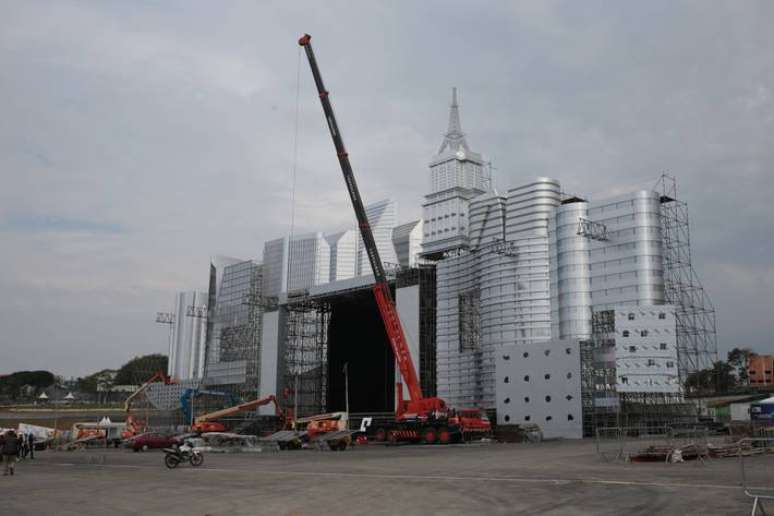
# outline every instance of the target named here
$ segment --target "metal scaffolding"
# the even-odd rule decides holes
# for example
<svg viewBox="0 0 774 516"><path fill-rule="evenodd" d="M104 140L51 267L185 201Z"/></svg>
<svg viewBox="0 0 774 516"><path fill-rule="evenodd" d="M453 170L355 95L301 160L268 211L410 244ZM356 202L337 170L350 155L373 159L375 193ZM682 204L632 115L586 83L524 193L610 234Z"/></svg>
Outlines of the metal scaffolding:
<svg viewBox="0 0 774 516"><path fill-rule="evenodd" d="M417 365L422 391L425 396L436 396L437 389L436 384L436 317L437 309L436 286L436 269L435 264L421 264L416 267L404 267L396 272L396 289L418 284L419 288L419 360Z"/></svg>
<svg viewBox="0 0 774 516"><path fill-rule="evenodd" d="M617 390L615 324L614 310L596 311L592 316L592 339L581 342L581 384L584 436L591 437L595 435L597 428L622 427L658 427L696 421L696 412L694 404L685 402L681 392L670 393L652 392L621 392Z"/></svg>
<svg viewBox="0 0 774 516"><path fill-rule="evenodd" d="M665 295L666 303L674 305L677 328L676 332L680 381L683 386L690 373L712 367L713 362L717 360L717 338L715 310L692 265L691 257L689 219L687 203L678 199L676 178L662 173L656 189L660 194L660 212L663 250Z"/></svg>
<svg viewBox="0 0 774 516"><path fill-rule="evenodd" d="M331 310L329 303L302 295L295 297L289 296L286 307L287 315L285 328L284 365L280 384L287 393L289 402L300 417L323 413L327 408L327 381L328 359L327 352L328 332Z"/></svg>
<svg viewBox="0 0 774 516"><path fill-rule="evenodd" d="M592 313L592 339L580 341L581 371L581 396L583 419L583 434L587 437L595 435L596 428L614 426L618 425L619 409L619 398L616 389L615 334L615 324L614 311L608 310Z"/></svg>
<svg viewBox="0 0 774 516"><path fill-rule="evenodd" d="M260 386L262 322L264 307L262 295L262 266L252 261L246 261L227 266L223 269L223 277L215 305L208 310L210 317L208 323L212 329L212 334L207 352L207 365L205 382L208 388L231 393L237 398L244 400L256 398Z"/></svg>

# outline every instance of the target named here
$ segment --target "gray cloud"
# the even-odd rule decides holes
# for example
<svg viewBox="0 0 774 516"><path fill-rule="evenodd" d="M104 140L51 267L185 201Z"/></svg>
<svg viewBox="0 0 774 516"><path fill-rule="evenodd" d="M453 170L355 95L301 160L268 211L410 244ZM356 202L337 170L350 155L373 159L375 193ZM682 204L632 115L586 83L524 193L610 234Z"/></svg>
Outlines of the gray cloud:
<svg viewBox="0 0 774 516"><path fill-rule="evenodd" d="M166 349L165 328L152 323L155 310L169 309L175 290L203 288L209 254L260 257L262 242L288 232L299 34L311 33L365 199L397 198L403 220L417 217L428 182L426 165L438 146L445 126L450 86L460 87L463 126L473 147L492 160L501 190L537 175L558 177L568 192L597 196L627 188L652 186L663 170L675 175L691 210L694 261L717 307L721 346L745 345L774 351L767 322L774 279L772 232L774 85L773 33L774 7L770 2L478 2L425 2L227 3L183 2L139 3L19 2L6 6L0 25L0 185L0 292L0 347L4 369L48 367L68 376L118 364L135 354ZM299 140L296 230L332 229L351 224L353 218L305 61L301 60Z"/></svg>

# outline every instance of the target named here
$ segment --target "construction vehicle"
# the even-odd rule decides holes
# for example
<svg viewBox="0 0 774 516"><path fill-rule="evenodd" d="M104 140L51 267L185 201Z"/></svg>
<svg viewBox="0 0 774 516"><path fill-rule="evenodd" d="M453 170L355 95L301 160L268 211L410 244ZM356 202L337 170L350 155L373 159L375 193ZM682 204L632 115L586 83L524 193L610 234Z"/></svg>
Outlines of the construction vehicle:
<svg viewBox="0 0 774 516"><path fill-rule="evenodd" d="M257 399L227 408L208 413L197 417L191 427L191 432L226 432L226 426L216 420L244 412L249 411L268 404L273 403L275 407L275 416L279 418L283 429L289 429L293 420L293 411L289 409L283 410L274 394L265 397Z"/></svg>
<svg viewBox="0 0 774 516"><path fill-rule="evenodd" d="M299 425L305 425L306 436L309 442L324 446L333 451L344 450L352 444L352 435L358 432L348 430L348 414L345 412L335 412L333 413L320 414L295 420L293 424L294 428L298 429Z"/></svg>
<svg viewBox="0 0 774 516"><path fill-rule="evenodd" d="M177 382L168 376L162 371L157 371L136 390L126 398L124 405L124 411L126 414L125 431L121 433L122 438L127 439L145 431L147 424L145 421L137 418L131 413L132 407L132 403L136 397L147 389L149 385L155 382L160 381L167 385L172 384Z"/></svg>
<svg viewBox="0 0 774 516"><path fill-rule="evenodd" d="M398 399L394 428L386 429L388 438L391 442L404 441L434 443L447 443L461 438L475 427L492 429L488 419L479 411L474 425L470 417L459 417L440 397L424 397L390 289L387 277L369 223L344 143L333 111L328 92L325 88L311 44L311 35L305 34L297 42L304 48L312 73L347 188L355 213L361 235L375 279L372 289L395 359L408 392L408 400L403 400L403 385L397 384ZM466 414L470 414L478 409L467 409Z"/></svg>
<svg viewBox="0 0 774 516"><path fill-rule="evenodd" d="M183 391L180 398L181 410L185 424L195 424L193 410L194 400L200 396L209 396L222 398L226 398L226 404L233 406L237 404L239 400L232 394L228 392L206 390L195 388L188 388ZM222 430L206 430L209 431L224 431Z"/></svg>

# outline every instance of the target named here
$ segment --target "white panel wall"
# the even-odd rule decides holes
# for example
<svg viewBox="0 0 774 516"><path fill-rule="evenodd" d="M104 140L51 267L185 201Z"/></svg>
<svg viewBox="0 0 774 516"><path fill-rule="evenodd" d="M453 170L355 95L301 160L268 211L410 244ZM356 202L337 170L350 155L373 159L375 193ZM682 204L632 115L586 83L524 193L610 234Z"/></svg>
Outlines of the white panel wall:
<svg viewBox="0 0 774 516"><path fill-rule="evenodd" d="M261 367L260 376L260 396L263 397L273 394L279 396L281 393L277 393L278 359L279 323L279 311L273 311L263 313L262 341L260 363ZM270 415L274 414L274 409L273 405L267 405L259 408L259 414L264 415Z"/></svg>
<svg viewBox="0 0 774 516"><path fill-rule="evenodd" d="M528 424L537 424L541 429L545 438L582 438L581 370L578 340L552 340L528 344L504 346L497 351L496 362L496 377L497 417L499 425Z"/></svg>
<svg viewBox="0 0 774 516"><path fill-rule="evenodd" d="M413 285L413 286L397 289L396 296L396 305L398 312L408 344L411 357L418 375L419 373L419 285ZM395 382L401 381L401 374L396 363ZM403 389L404 400L408 398L408 390L404 384ZM421 383L421 377L419 379Z"/></svg>
<svg viewBox="0 0 774 516"><path fill-rule="evenodd" d="M620 392L641 392L678 393L680 389L678 374L675 310L671 305L655 305L657 306L618 307L615 311L615 337L617 389Z"/></svg>

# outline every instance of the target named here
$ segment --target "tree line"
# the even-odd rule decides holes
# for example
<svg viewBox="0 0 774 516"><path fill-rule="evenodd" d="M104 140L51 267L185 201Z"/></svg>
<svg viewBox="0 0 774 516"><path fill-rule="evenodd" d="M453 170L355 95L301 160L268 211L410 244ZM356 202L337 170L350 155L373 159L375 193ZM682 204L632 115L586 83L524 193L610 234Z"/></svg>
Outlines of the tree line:
<svg viewBox="0 0 774 516"><path fill-rule="evenodd" d="M151 354L135 357L127 362L118 369L103 369L84 377L77 378L74 385L66 387L85 393L95 393L101 391L109 390L115 385L140 385L155 373L160 371L166 373L167 369L167 356L160 354ZM13 401L38 395L52 386L60 386L64 388L64 380L49 371L43 370L36 371L19 371L0 377L0 396Z"/></svg>

